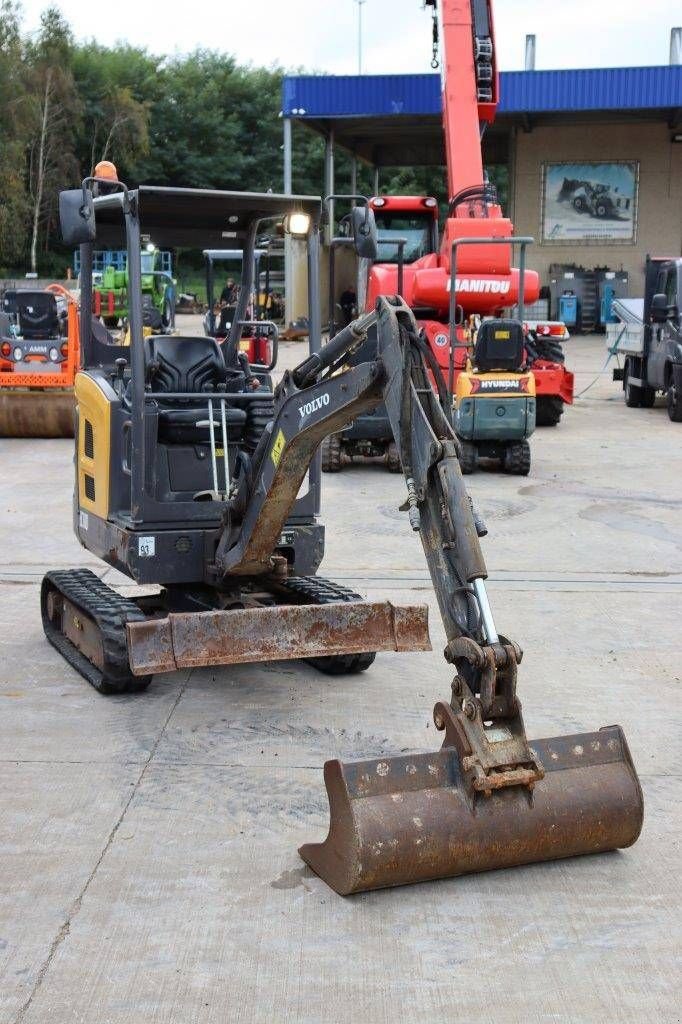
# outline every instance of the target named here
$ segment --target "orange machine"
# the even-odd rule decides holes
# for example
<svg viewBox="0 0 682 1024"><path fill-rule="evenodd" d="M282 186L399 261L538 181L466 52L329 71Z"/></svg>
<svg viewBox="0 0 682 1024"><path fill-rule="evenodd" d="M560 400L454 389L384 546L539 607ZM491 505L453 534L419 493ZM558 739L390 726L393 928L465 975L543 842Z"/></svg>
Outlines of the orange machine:
<svg viewBox="0 0 682 1024"><path fill-rule="evenodd" d="M440 0L443 56L443 120L449 205L440 246L430 233L432 244L419 251L415 246L421 231L428 231L436 212L431 198L382 196L372 199L380 239L401 235L405 238L404 263L399 272L396 248L370 270L367 294L367 309L373 308L378 296L396 293L402 275L402 295L420 321L441 366L447 367L450 358L448 322L454 307L461 319L471 315L498 316L521 300L525 306L538 300L539 280L536 272L525 270L524 296L519 296L519 271L512 266L512 247L498 242L513 235L513 223L503 215L494 187L487 181L483 166L481 140L487 125L494 121L499 97L499 77L496 59L491 0ZM530 325L529 340L535 344L529 349L537 386L539 424L557 423L565 404L573 400L573 376L555 359L548 359L549 350L543 341L546 334L566 336L563 324ZM481 244L457 247L456 302L450 303L450 283L453 246L460 240L481 237ZM464 366L465 352L460 348L455 354L457 371ZM435 27L437 0L425 0L434 10ZM395 227L386 235L386 222ZM437 36L437 30L434 36L434 67Z"/></svg>
<svg viewBox="0 0 682 1024"><path fill-rule="evenodd" d="M74 380L79 361L79 336L77 304L71 292L58 284L52 284L43 290L20 289L5 293L3 305L5 311L0 317L0 437L72 437L74 430ZM60 314L58 300L66 305Z"/></svg>

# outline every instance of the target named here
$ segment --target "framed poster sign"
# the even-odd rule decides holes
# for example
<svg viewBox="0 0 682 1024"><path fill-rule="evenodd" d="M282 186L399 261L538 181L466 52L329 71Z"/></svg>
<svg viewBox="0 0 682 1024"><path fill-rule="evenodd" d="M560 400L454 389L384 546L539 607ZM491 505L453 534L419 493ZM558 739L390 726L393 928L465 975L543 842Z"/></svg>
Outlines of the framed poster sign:
<svg viewBox="0 0 682 1024"><path fill-rule="evenodd" d="M636 242L639 165L637 161L615 161L582 163L544 163L543 168L542 207L542 241L549 243L604 243L627 244Z"/></svg>

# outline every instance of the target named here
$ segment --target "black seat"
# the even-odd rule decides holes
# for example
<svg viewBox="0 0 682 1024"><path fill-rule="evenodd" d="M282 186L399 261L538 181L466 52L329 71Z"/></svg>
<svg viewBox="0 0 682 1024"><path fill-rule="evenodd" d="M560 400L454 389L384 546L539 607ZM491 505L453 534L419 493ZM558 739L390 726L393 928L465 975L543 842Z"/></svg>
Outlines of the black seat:
<svg viewBox="0 0 682 1024"><path fill-rule="evenodd" d="M220 347L212 337L188 337L152 335L145 339L144 347L147 382L152 392L160 396L159 415L159 440L171 443L209 443L210 431L208 424L208 399L213 397L213 415L217 443L221 440L221 413L218 388L222 386L232 391L243 386L243 374L228 373ZM243 433L247 413L243 409L227 407L226 414L228 440L239 440ZM190 393L203 396L201 401L179 404L175 401L163 404L163 393ZM198 421L207 424L198 427Z"/></svg>
<svg viewBox="0 0 682 1024"><path fill-rule="evenodd" d="M20 332L24 338L31 340L44 340L59 337L59 319L57 303L54 295L50 293L41 291L17 291L16 296L18 323Z"/></svg>
<svg viewBox="0 0 682 1024"><path fill-rule="evenodd" d="M496 370L515 371L521 369L524 363L524 348L523 329L520 322L512 319L490 319L482 322L478 330L474 352L474 364L478 371L485 372Z"/></svg>

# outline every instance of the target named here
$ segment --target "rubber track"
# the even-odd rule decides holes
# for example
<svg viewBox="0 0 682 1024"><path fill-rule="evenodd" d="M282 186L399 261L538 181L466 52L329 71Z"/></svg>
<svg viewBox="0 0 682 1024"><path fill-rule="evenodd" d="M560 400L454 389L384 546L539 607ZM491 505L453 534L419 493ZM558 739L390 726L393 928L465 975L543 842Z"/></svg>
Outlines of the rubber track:
<svg viewBox="0 0 682 1024"><path fill-rule="evenodd" d="M322 472L333 473L340 472L342 468L342 447L340 439L337 435L331 435L322 442Z"/></svg>
<svg viewBox="0 0 682 1024"><path fill-rule="evenodd" d="M303 603L321 605L339 602L349 603L363 600L362 596L348 588L321 577L299 577L293 576L282 582L283 588L296 596L304 599ZM338 675L362 672L372 664L377 653L367 652L356 654L327 656L307 659L310 664L327 674Z"/></svg>
<svg viewBox="0 0 682 1024"><path fill-rule="evenodd" d="M151 675L136 677L130 672L125 627L126 621L141 621L147 617L134 602L120 595L105 584L90 569L51 571L43 578L41 592L41 606L44 630L48 640L77 671L100 692L106 694L133 692L145 689L151 680ZM47 611L47 596L50 590L56 590L81 611L83 615L95 623L101 635L104 658L103 672L85 657L50 620Z"/></svg>

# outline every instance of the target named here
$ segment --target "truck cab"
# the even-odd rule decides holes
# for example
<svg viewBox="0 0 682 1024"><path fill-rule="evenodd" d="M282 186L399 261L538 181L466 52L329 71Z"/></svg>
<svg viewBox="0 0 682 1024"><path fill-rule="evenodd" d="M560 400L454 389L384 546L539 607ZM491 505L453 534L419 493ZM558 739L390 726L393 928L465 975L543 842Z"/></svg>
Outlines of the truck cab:
<svg viewBox="0 0 682 1024"><path fill-rule="evenodd" d="M682 330L680 316L682 308L682 259L664 261L657 266L654 287L645 298L645 319L648 338L647 378L651 387L666 392L676 385L674 379L682 368Z"/></svg>
<svg viewBox="0 0 682 1024"><path fill-rule="evenodd" d="M626 404L630 407L653 407L657 393L665 393L669 417L673 421L682 423L682 258L647 257L644 300L639 309L639 327L632 325L632 338L626 338L626 344L618 344L618 350L627 354L623 371L617 371L618 379L622 379Z"/></svg>

